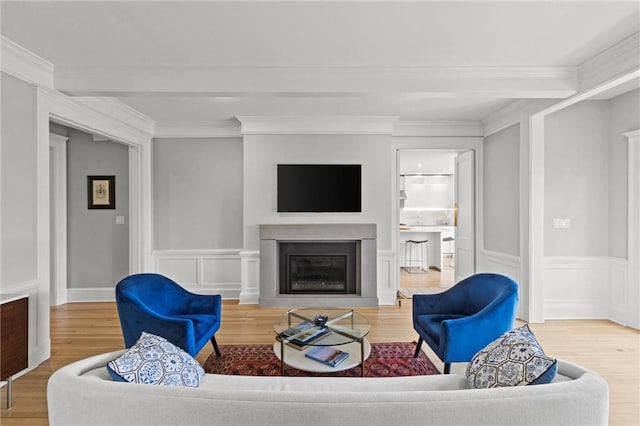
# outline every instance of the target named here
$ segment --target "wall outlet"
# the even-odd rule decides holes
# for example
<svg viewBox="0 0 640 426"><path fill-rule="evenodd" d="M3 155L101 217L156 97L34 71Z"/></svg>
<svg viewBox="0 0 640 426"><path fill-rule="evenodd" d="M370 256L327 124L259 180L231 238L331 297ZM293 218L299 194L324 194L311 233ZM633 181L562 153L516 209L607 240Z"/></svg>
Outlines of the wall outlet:
<svg viewBox="0 0 640 426"><path fill-rule="evenodd" d="M553 221L553 229L570 229L571 225L571 221L570 219L562 218L554 218Z"/></svg>
<svg viewBox="0 0 640 426"><path fill-rule="evenodd" d="M125 218L126 217L117 215L115 221L115 223L121 225L125 224Z"/></svg>

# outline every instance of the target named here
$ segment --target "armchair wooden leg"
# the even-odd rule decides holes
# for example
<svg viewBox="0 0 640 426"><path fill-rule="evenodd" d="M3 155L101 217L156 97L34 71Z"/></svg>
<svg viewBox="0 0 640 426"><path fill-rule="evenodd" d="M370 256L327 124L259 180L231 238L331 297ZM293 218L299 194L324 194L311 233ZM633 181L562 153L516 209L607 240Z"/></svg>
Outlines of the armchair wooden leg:
<svg viewBox="0 0 640 426"><path fill-rule="evenodd" d="M212 338L210 339L217 357L221 357L221 356L214 334L214 336L210 337Z"/></svg>
<svg viewBox="0 0 640 426"><path fill-rule="evenodd" d="M450 374L450 372L451 364L449 363L444 363L444 373L442 374Z"/></svg>
<svg viewBox="0 0 640 426"><path fill-rule="evenodd" d="M414 355L414 358L417 358L419 355L422 343L423 343L423 339L424 338L420 337L417 343Z"/></svg>

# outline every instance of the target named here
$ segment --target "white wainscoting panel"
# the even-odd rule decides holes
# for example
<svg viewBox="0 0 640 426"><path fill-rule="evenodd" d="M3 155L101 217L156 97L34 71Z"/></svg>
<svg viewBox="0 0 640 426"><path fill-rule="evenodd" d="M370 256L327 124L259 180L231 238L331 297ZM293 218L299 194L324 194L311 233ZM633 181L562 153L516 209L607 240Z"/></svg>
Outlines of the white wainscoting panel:
<svg viewBox="0 0 640 426"><path fill-rule="evenodd" d="M521 266L520 268L521 261L520 257L483 249L480 254L478 272L496 273L504 275L509 277L519 283L521 276Z"/></svg>
<svg viewBox="0 0 640 426"><path fill-rule="evenodd" d="M259 251L240 251L241 265L241 289L239 297L239 304L258 304L259 301L260 265Z"/></svg>
<svg viewBox="0 0 640 426"><path fill-rule="evenodd" d="M477 271L480 272L502 274L514 280L519 286L522 281L521 262L521 257L483 249L481 249L479 257ZM519 301L518 310L516 314L517 318L524 318L525 311L522 300L529 300L520 293L519 296ZM523 290L519 289L519 293Z"/></svg>
<svg viewBox="0 0 640 426"><path fill-rule="evenodd" d="M377 289L378 301L380 305L395 305L397 301L397 290L398 286L396 282L396 277L397 277L395 264L396 262L396 253L393 251L377 251Z"/></svg>
<svg viewBox="0 0 640 426"><path fill-rule="evenodd" d="M544 287L544 319L607 319L609 314L609 257L545 257L543 277Z"/></svg>
<svg viewBox="0 0 640 426"><path fill-rule="evenodd" d="M155 270L179 283L190 291L203 294L221 294L224 299L238 299L240 295L241 283L241 258L239 249L228 249L224 250L157 250L152 253Z"/></svg>
<svg viewBox="0 0 640 426"><path fill-rule="evenodd" d="M613 321L626 326L632 326L633 322L633 305L630 298L631 296L629 277L629 263L626 259L618 258L609 258L609 313L608 318Z"/></svg>
<svg viewBox="0 0 640 426"><path fill-rule="evenodd" d="M174 258L161 256L156 258L156 271L161 274L166 276L186 287L192 287L197 285L199 280L198 275L198 264L199 258Z"/></svg>

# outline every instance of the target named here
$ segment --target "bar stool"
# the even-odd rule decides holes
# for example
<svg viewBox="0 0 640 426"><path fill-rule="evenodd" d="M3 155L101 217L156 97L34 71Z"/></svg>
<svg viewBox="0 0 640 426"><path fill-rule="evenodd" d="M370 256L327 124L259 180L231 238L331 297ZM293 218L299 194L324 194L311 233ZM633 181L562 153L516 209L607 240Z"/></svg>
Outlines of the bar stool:
<svg viewBox="0 0 640 426"><path fill-rule="evenodd" d="M451 247L451 243L456 240L452 237L446 237L442 239L443 244L444 243L448 243L447 250L447 252L442 252L443 255L451 260L447 266L452 268L453 263L454 253Z"/></svg>
<svg viewBox="0 0 640 426"><path fill-rule="evenodd" d="M429 240L407 240L405 243L405 260L404 258L405 267L404 269L409 273L423 273L428 272L428 267L426 270L424 267L424 257L423 248L426 247L427 259L428 264L428 244ZM413 260L412 256L414 245L419 248L420 256L418 260ZM411 271L412 264L414 262L418 263L418 271Z"/></svg>

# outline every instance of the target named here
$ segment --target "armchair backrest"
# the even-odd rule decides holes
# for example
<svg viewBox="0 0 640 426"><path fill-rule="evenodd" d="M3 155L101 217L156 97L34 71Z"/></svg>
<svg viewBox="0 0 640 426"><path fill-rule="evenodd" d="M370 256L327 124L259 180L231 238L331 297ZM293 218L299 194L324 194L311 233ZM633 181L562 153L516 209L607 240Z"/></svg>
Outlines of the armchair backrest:
<svg viewBox="0 0 640 426"><path fill-rule="evenodd" d="M118 283L116 287L116 300L120 302L126 301L134 305L142 305L154 312L161 314L172 314L176 307L181 305L176 302L184 298L185 291L181 286L163 275L150 273L133 274L125 278Z"/></svg>
<svg viewBox="0 0 640 426"><path fill-rule="evenodd" d="M512 299L517 302L518 296L518 286L513 280L503 275L490 273L479 273L464 279L442 294L447 300L444 305L448 305L449 309L453 308L455 313L467 316L475 314L493 305L501 304L507 300ZM518 306L515 302L514 306Z"/></svg>

